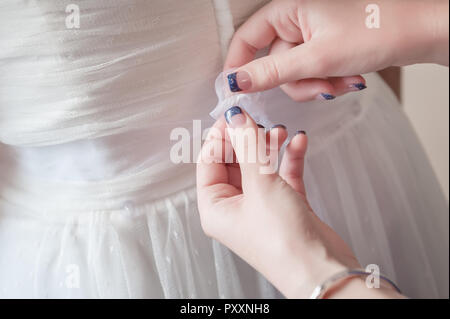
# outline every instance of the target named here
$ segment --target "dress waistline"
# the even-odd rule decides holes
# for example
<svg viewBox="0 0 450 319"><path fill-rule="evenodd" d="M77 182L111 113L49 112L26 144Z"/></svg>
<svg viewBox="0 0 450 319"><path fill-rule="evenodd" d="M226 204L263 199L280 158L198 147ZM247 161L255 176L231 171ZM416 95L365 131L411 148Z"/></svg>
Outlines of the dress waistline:
<svg viewBox="0 0 450 319"><path fill-rule="evenodd" d="M195 188L195 164L182 164L169 168L167 163L162 163L136 173L118 177L110 180L73 182L69 181L49 181L21 175L13 170L0 169L0 200L28 210L38 214L66 214L99 211L122 211L131 205L136 208L156 202L186 189ZM166 174L161 174L162 170Z"/></svg>

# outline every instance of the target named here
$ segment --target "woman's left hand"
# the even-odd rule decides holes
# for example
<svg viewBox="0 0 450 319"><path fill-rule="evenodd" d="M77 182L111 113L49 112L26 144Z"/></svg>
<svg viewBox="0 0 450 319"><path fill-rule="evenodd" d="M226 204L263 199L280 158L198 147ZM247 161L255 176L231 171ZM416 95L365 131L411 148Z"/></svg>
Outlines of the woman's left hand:
<svg viewBox="0 0 450 319"><path fill-rule="evenodd" d="M210 131L202 150L197 169L198 202L202 226L206 234L216 239L232 250L260 272L280 290L287 297L308 297L316 286L332 275L344 269L359 267L358 263L350 249L338 235L315 215L307 201L303 177L304 162L307 145L307 136L302 132L294 136L286 148L278 173L270 171L270 166L257 155L261 149L271 153L272 160L278 155L279 149L287 137L287 130L282 126L276 126L266 133L253 120L247 113L238 107L233 107L225 113L225 117L218 120ZM238 159L227 164L225 158L233 158L227 150Z"/></svg>

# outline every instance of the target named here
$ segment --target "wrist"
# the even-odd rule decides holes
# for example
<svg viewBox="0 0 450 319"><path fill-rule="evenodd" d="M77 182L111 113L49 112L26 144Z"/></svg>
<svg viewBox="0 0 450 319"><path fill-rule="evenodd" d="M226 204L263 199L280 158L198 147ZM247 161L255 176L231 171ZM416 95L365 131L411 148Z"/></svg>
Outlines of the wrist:
<svg viewBox="0 0 450 319"><path fill-rule="evenodd" d="M400 298L404 298L394 287L383 280L378 287L369 287L366 282L365 278L357 276L349 277L339 282L324 293L323 299L381 299Z"/></svg>
<svg viewBox="0 0 450 319"><path fill-rule="evenodd" d="M345 243L330 227L325 224L312 212L306 216L312 217L306 223L309 227L303 229L304 235L301 241L297 235L291 236L284 239L281 244L280 257L275 259L286 261L278 270L278 272L272 272L273 277L268 279L288 298L309 298L316 287L332 276L349 268L360 268L360 265L351 250Z"/></svg>
<svg viewBox="0 0 450 319"><path fill-rule="evenodd" d="M342 272L348 268L343 265L334 261L329 261L325 262L316 263L314 267L310 267L309 271L307 273L307 277L299 278L294 282L291 285L290 289L285 292L285 296L288 298L302 299L311 297L316 288L324 282L329 278L336 274Z"/></svg>
<svg viewBox="0 0 450 319"><path fill-rule="evenodd" d="M415 0L400 0L395 2L395 7L392 18L396 20L393 23L395 29L400 30L396 34L393 55L393 65L397 66L401 66L419 63L433 63L448 64L448 0L431 0L427 1Z"/></svg>
<svg viewBox="0 0 450 319"><path fill-rule="evenodd" d="M430 54L426 58L425 62L429 62L447 65L449 64L449 4L448 0L435 0L431 1L430 16L431 25L432 39Z"/></svg>
<svg viewBox="0 0 450 319"><path fill-rule="evenodd" d="M288 298L302 299L309 298L317 286L333 275L342 271L348 268L330 255L322 243L318 241L319 242L309 243L303 247L292 247L286 253L286 257L282 260L287 260L286 264L288 267L274 283L277 288Z"/></svg>

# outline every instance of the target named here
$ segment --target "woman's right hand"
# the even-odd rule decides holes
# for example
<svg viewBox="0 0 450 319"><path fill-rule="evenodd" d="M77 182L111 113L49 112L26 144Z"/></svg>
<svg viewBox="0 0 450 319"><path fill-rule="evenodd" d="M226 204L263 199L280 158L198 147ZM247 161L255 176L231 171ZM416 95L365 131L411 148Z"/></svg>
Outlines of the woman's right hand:
<svg viewBox="0 0 450 319"><path fill-rule="evenodd" d="M234 89L249 92L260 91L279 86L296 101L303 101L315 99L332 99L336 96L365 88L365 81L359 74L376 71L391 66L398 66L416 63L429 62L448 64L448 0L380 0L376 2L379 12L380 23L379 28L369 28L366 22L371 13L366 11L369 2L358 0L274 0L254 14L238 30L232 40L224 69L237 68ZM268 56L254 60L256 51L269 46L271 50Z"/></svg>

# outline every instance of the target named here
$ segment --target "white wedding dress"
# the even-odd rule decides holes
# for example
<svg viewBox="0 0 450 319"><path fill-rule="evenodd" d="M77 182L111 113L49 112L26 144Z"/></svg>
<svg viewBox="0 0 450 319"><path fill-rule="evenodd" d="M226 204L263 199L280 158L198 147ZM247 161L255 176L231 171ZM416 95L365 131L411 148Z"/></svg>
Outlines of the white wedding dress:
<svg viewBox="0 0 450 319"><path fill-rule="evenodd" d="M176 164L170 161L169 152L175 142L170 140L170 131L176 127L192 128L193 119L201 119L204 129L214 121L207 115L215 105L214 79L221 70L226 49L235 28L267 1L245 0L131 0L37 1L1 0L0 10L0 297L49 298L155 298L280 297L279 293L244 262L218 243L204 236L199 223L195 187L195 164ZM448 221L448 207L421 146L392 93L376 74L367 75L368 90L324 102L294 103L277 88L264 94L272 123L284 123L292 133L299 129L306 130L311 139L305 176L309 200L319 216L339 233L352 248L363 265L375 264L410 297L448 297ZM80 8L80 29L66 28L66 6L75 2Z"/></svg>

